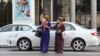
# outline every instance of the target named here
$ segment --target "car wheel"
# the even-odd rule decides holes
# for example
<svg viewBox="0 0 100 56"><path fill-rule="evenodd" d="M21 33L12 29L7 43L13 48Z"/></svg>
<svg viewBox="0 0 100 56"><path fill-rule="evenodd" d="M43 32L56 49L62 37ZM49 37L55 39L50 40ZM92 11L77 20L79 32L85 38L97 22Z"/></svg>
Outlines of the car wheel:
<svg viewBox="0 0 100 56"><path fill-rule="evenodd" d="M30 40L29 40L25 38L21 39L18 41L18 48L21 50L25 51L31 49L31 44Z"/></svg>
<svg viewBox="0 0 100 56"><path fill-rule="evenodd" d="M72 43L72 47L74 51L83 51L85 47L85 42L83 40L79 39L75 39Z"/></svg>

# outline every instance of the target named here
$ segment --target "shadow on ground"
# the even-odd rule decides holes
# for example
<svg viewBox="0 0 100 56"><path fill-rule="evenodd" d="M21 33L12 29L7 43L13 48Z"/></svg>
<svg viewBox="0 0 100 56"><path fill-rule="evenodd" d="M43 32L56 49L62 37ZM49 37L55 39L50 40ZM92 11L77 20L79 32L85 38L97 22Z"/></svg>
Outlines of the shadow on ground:
<svg viewBox="0 0 100 56"><path fill-rule="evenodd" d="M97 49L93 48L95 49L91 48L87 48L83 51L74 51L70 48L66 48L65 50L64 48L64 52L100 52L100 49ZM40 52L40 48L36 48L26 51L24 51L25 52ZM12 48L7 51L15 52L24 52L20 50L17 48ZM49 49L49 52L54 52L54 49Z"/></svg>

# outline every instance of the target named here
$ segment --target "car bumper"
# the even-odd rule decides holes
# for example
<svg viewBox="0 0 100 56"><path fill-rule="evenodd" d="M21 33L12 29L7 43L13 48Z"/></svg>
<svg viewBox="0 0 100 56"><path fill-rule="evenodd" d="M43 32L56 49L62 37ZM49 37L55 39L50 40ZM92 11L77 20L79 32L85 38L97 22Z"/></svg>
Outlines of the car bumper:
<svg viewBox="0 0 100 56"><path fill-rule="evenodd" d="M92 37L90 37L92 38L88 40L87 46L98 46L100 43L100 41L98 37L96 36Z"/></svg>

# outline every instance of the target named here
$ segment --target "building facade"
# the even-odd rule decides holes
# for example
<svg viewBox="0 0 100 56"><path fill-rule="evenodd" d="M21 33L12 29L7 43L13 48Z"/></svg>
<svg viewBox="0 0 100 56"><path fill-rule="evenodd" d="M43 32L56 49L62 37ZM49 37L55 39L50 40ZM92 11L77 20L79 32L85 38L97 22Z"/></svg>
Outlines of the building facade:
<svg viewBox="0 0 100 56"><path fill-rule="evenodd" d="M28 0L26 1L30 1L30 17L29 15L27 20L25 16L25 19L23 16L23 20L21 17L21 19L17 19L15 15L17 14L15 14L16 12L16 2L18 1L10 0L0 0L0 26L1 26L12 23L33 23L35 25L39 25L40 23L40 19L44 17L42 16L46 14L50 15L51 19L52 22L57 20L57 17L61 16L64 17L65 21L68 22L74 22L82 25L86 27L96 29L98 27L100 27L100 18L99 20L100 16L100 1L98 0Z"/></svg>
<svg viewBox="0 0 100 56"><path fill-rule="evenodd" d="M38 0L38 2L34 2L40 4L39 7L36 5L37 6L34 6L40 8L38 12L40 12L40 14L37 14L40 16L39 20L41 17L41 10L43 10L42 13L45 14L49 14L51 17L51 21L56 21L57 19L57 17L61 16L65 18L65 21L68 21L69 23L69 21L77 23L89 28L93 28L100 27L100 18L99 20L100 16L99 18L100 12L99 14L100 8L99 10L100 6L99 8L100 1L98 0L48 0L48 2L47 4L47 0ZM40 3L41 1L41 5Z"/></svg>

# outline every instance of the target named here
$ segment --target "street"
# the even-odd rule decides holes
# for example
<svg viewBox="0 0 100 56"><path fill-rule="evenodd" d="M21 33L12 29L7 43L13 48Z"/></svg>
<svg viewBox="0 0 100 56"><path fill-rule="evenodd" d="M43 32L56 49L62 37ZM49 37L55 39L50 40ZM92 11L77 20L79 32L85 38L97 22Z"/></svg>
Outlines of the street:
<svg viewBox="0 0 100 56"><path fill-rule="evenodd" d="M0 56L2 55L3 56L82 56L80 55L85 56L100 56L100 46L95 46L97 47L89 47L85 48L85 50L81 52L76 52L74 51L70 48L64 48L64 53L62 54L56 54L52 48L50 48L48 53L44 54L42 54L39 50L39 48L34 48L33 50L27 51L21 51L17 48L0 48Z"/></svg>

